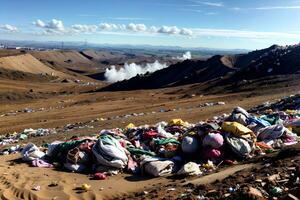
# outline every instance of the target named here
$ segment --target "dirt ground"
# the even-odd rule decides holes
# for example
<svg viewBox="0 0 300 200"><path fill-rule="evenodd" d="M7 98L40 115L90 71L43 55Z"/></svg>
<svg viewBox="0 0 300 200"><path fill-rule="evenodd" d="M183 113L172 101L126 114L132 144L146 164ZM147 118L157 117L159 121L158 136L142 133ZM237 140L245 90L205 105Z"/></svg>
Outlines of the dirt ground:
<svg viewBox="0 0 300 200"><path fill-rule="evenodd" d="M96 134L102 129L119 127L123 128L131 122L137 125L152 124L163 120L168 121L174 118L181 118L186 121L195 122L208 119L214 116L230 112L236 105L247 109L261 103L281 98L299 91L300 86L291 87L284 90L275 88L263 90L258 89L250 92L233 93L214 95L206 95L186 93L187 88L166 89L124 92L95 92L99 86L89 86L77 84L43 83L19 82L0 80L0 88L3 96L9 92L21 95L12 100L6 99L0 102L0 134L4 134L21 131L26 128L57 128L58 134L26 140L22 143L32 142L39 144L56 140L69 138L74 135L89 135ZM165 199L177 199L186 188L180 185L190 180L178 180L162 178L136 177L126 174L118 175L103 181L91 180L89 174L77 174L51 169L44 169L32 168L19 162L20 155L0 156L0 199L113 199L117 198L138 199L156 198L161 197ZM243 169L249 169L251 165L243 164L226 172L220 172L216 175L221 179ZM92 185L91 190L84 192L78 189L84 182ZM65 127L69 124L81 124L81 128L66 131ZM172 189L168 192L156 189L157 187L167 189L172 187L181 188L172 196ZM198 106L213 102L225 102L225 105L206 106L202 107ZM142 191L151 191L151 188L156 188L152 196L141 196ZM32 93L41 95L34 98L22 95L33 89ZM42 187L38 192L31 189L37 185ZM206 177L207 185L215 179ZM58 182L57 186L51 187L52 182ZM28 108L35 112L27 112ZM197 188L193 183L192 189ZM199 196L198 192L194 197Z"/></svg>
<svg viewBox="0 0 300 200"><path fill-rule="evenodd" d="M247 163L229 167L199 178L195 178L191 180L174 180L174 182L161 186L155 186L151 188L147 188L138 192L124 196L119 196L118 199L242 199L299 199L300 197L299 177L300 169L300 145L298 144L295 146L286 148L278 152L275 152L269 155L256 158L247 161ZM283 188L281 192L276 192L275 188Z"/></svg>

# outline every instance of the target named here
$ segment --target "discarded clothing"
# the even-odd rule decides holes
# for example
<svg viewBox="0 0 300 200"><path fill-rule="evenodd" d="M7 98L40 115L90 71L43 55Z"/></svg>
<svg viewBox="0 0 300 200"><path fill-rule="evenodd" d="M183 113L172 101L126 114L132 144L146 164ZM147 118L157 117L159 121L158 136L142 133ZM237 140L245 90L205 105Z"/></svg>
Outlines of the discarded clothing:
<svg viewBox="0 0 300 200"><path fill-rule="evenodd" d="M248 134L253 135L253 134L252 130L251 130L243 125L237 122L224 122L223 121L222 128L224 131L232 134L239 137L239 136L246 135Z"/></svg>
<svg viewBox="0 0 300 200"><path fill-rule="evenodd" d="M228 145L233 152L239 157L241 158L245 158L248 157L252 150L252 148L248 141L246 139L242 138L233 137L229 135L227 135L226 137L225 135L225 140Z"/></svg>
<svg viewBox="0 0 300 200"><path fill-rule="evenodd" d="M289 132L289 130L282 125L271 125L273 126L266 127L262 129L259 130L258 135L258 139L263 140L271 140L276 139L281 137L287 132Z"/></svg>
<svg viewBox="0 0 300 200"><path fill-rule="evenodd" d="M96 143L93 147L93 154L95 155L97 163L103 165L109 166L117 168L123 168L127 165L128 159L127 154L126 156L125 150L120 144L118 140L109 135L101 135L97 142Z"/></svg>
<svg viewBox="0 0 300 200"><path fill-rule="evenodd" d="M203 141L203 145L205 146L209 146L213 148L219 148L223 145L224 141L223 136L219 133L210 133L204 137Z"/></svg>
<svg viewBox="0 0 300 200"><path fill-rule="evenodd" d="M31 143L29 143L29 144L25 146L21 152L22 158L25 161L31 161L36 159L43 158L45 155L45 153L39 150L39 148L35 145Z"/></svg>
<svg viewBox="0 0 300 200"><path fill-rule="evenodd" d="M222 154L220 150L212 148L205 148L203 151L204 158L211 160L217 159L221 157Z"/></svg>
<svg viewBox="0 0 300 200"><path fill-rule="evenodd" d="M52 168L53 166L53 165L41 159L36 159L32 161L32 166L36 167L45 168Z"/></svg>
<svg viewBox="0 0 300 200"><path fill-rule="evenodd" d="M199 149L200 147L200 143L197 138L191 136L187 136L183 138L181 145L182 151L187 154L192 154L196 153Z"/></svg>
<svg viewBox="0 0 300 200"><path fill-rule="evenodd" d="M172 161L168 160L161 160L154 158L145 158L141 163L142 166L147 174L151 175L155 177L163 176L171 174L173 170L174 164Z"/></svg>

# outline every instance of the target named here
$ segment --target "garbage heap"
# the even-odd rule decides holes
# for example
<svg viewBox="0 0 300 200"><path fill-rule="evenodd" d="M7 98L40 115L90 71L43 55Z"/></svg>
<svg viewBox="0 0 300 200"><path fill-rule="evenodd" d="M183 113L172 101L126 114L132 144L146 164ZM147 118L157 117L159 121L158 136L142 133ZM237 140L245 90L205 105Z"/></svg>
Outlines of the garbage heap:
<svg viewBox="0 0 300 200"><path fill-rule="evenodd" d="M21 150L21 154L24 161L29 162L36 167L56 167L75 172L84 172L86 171L94 173L95 179L104 179L108 176L123 172L144 175L149 175L154 177L163 176L174 174L183 176L196 175L201 175L212 171L222 164L232 164L238 161L245 160L257 155L262 155L284 147L295 144L299 141L300 127L300 110L295 110L287 112L281 111L276 111L261 115L253 115L249 113L244 109L240 107L236 107L230 115L217 116L210 120L192 124L179 119L174 119L169 122L160 122L154 125L136 126L132 123L122 129L118 128L109 130L102 130L97 137L74 137L67 141L55 141L47 145L47 148L40 148L31 143L27 145Z"/></svg>
<svg viewBox="0 0 300 200"><path fill-rule="evenodd" d="M8 145L11 144L17 143L23 140L34 137L39 137L46 136L51 134L55 134L58 132L54 129L47 129L41 128L35 129L30 128L26 129L22 130L24 131L17 133L18 132L11 133L13 134L0 135L0 147L3 147ZM6 155L11 153L15 151L13 150L20 147L18 145L11 149L4 149L0 151L0 155Z"/></svg>
<svg viewBox="0 0 300 200"><path fill-rule="evenodd" d="M300 110L300 94L296 94L296 95L287 96L277 101L272 103L268 101L262 104L250 109L249 112L254 113L266 113L276 111L280 111L284 110L288 112L292 112L296 110Z"/></svg>

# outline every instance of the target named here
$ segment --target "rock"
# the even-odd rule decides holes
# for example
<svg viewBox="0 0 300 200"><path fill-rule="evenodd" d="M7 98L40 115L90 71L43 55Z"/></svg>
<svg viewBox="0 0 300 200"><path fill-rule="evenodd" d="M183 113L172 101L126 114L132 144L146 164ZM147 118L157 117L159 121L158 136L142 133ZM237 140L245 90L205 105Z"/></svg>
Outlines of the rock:
<svg viewBox="0 0 300 200"><path fill-rule="evenodd" d="M275 184L275 181L279 179L280 179L280 178L279 174L274 174L270 176L266 179L270 182L270 183Z"/></svg>
<svg viewBox="0 0 300 200"><path fill-rule="evenodd" d="M254 197L256 199L262 199L260 200L265 199L262 193L258 189L251 187L250 186L248 193L248 194L250 197Z"/></svg>
<svg viewBox="0 0 300 200"><path fill-rule="evenodd" d="M208 198L209 197L215 196L219 193L218 192L217 190L209 190L207 193Z"/></svg>
<svg viewBox="0 0 300 200"><path fill-rule="evenodd" d="M232 194L228 193L227 193L223 196L226 198L230 196Z"/></svg>
<svg viewBox="0 0 300 200"><path fill-rule="evenodd" d="M143 191L143 194L146 195L150 192L147 191Z"/></svg>
<svg viewBox="0 0 300 200"><path fill-rule="evenodd" d="M200 195L195 198L198 200L205 200L206 198L202 195Z"/></svg>
<svg viewBox="0 0 300 200"><path fill-rule="evenodd" d="M296 169L296 167L288 167L287 169L290 171L295 171Z"/></svg>
<svg viewBox="0 0 300 200"><path fill-rule="evenodd" d="M177 189L175 188L168 188L167 191L175 191Z"/></svg>
<svg viewBox="0 0 300 200"><path fill-rule="evenodd" d="M287 199L290 200L298 200L300 199L295 196L289 193L287 196Z"/></svg>

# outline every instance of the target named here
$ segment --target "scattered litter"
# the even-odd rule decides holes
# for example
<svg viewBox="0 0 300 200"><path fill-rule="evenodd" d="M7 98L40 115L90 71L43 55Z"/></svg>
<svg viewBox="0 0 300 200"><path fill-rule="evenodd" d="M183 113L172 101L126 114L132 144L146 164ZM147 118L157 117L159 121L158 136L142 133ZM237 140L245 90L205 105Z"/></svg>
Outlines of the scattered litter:
<svg viewBox="0 0 300 200"><path fill-rule="evenodd" d="M37 185L38 186L35 186L31 189L35 191L40 191L41 190L41 186Z"/></svg>
<svg viewBox="0 0 300 200"><path fill-rule="evenodd" d="M91 185L86 184L82 184L81 189L86 191L90 190L91 186Z"/></svg>

